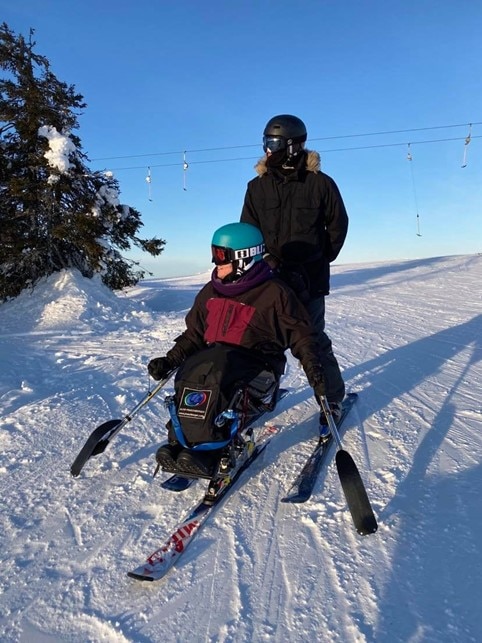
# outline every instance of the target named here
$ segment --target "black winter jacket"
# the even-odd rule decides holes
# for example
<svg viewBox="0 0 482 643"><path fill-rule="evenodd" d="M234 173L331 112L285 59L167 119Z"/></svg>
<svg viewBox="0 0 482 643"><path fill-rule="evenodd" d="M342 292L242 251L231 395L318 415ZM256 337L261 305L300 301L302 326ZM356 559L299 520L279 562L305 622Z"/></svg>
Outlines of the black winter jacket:
<svg viewBox="0 0 482 643"><path fill-rule="evenodd" d="M215 342L220 342L255 351L258 358L265 360L266 367L274 371L278 377L283 374L286 361L284 353L287 348L301 362L311 386L323 379L320 363L320 351L316 334L312 326L307 312L293 291L279 278L271 278L263 283L241 294L230 297L222 296L216 291L211 282L207 283L198 294L191 309L185 318L186 328L183 334L176 338L175 346L165 355L173 366L178 366L189 356Z"/></svg>
<svg viewBox="0 0 482 643"><path fill-rule="evenodd" d="M310 297L329 294L330 270L329 264L336 259L344 244L348 227L348 218L342 198L335 182L327 175L320 171L320 158L317 152L307 150L303 157L305 161L299 169L287 174L268 167L265 155L255 167L259 176L248 183L240 221L256 225L264 235L267 251L277 259L283 269L303 274L307 278Z"/></svg>

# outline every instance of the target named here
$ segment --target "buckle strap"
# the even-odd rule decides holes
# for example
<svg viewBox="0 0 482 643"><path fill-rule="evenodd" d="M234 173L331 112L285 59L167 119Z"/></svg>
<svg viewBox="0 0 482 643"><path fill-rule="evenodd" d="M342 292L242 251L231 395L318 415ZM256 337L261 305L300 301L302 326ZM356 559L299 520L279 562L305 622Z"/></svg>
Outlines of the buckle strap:
<svg viewBox="0 0 482 643"><path fill-rule="evenodd" d="M165 403L168 410L176 438L183 448L189 449L195 451L202 451L217 450L223 448L229 444L237 433L239 424L239 418L238 414L230 410L225 411L216 417L216 422L223 418L233 420L230 429L230 435L227 440L219 442L205 442L190 446L185 438L177 412L174 395L166 398Z"/></svg>

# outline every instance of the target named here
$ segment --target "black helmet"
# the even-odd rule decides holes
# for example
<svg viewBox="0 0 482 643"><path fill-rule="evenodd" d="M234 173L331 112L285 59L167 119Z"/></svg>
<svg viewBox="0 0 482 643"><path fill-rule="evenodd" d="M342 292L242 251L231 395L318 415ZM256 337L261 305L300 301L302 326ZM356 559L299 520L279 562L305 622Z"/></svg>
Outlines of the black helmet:
<svg viewBox="0 0 482 643"><path fill-rule="evenodd" d="M295 116L294 115L277 115L269 120L264 130L263 135L273 137L280 136L286 139L288 144L292 142L298 143L305 142L307 138L307 132L306 127L302 120Z"/></svg>
<svg viewBox="0 0 482 643"><path fill-rule="evenodd" d="M284 160L296 157L303 148L303 144L307 138L307 132L304 123L298 117L291 115L278 115L269 120L263 132L263 149L265 153L283 155L284 153ZM282 159L277 159L276 163L279 163Z"/></svg>

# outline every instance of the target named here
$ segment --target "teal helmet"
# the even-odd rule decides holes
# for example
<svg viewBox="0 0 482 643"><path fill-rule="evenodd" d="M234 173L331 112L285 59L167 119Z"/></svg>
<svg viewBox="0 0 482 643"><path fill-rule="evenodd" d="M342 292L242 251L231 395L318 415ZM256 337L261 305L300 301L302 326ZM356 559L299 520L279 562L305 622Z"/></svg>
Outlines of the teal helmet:
<svg viewBox="0 0 482 643"><path fill-rule="evenodd" d="M233 262L236 276L241 276L263 258L265 250L264 240L261 231L253 225L246 223L237 222L224 225L215 231L213 235L211 244L212 256L212 262L217 265L221 265Z"/></svg>

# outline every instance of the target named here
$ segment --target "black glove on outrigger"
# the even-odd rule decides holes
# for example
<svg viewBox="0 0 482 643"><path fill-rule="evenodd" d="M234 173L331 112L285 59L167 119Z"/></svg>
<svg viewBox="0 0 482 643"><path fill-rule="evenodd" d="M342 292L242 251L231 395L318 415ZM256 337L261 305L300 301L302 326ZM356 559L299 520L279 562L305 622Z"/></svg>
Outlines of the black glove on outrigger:
<svg viewBox="0 0 482 643"><path fill-rule="evenodd" d="M167 357L159 357L151 360L148 365L148 371L151 376L156 380L161 380L166 378L173 369L173 367L171 363Z"/></svg>

